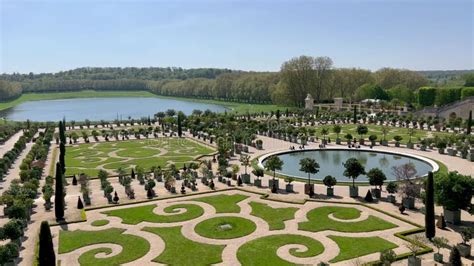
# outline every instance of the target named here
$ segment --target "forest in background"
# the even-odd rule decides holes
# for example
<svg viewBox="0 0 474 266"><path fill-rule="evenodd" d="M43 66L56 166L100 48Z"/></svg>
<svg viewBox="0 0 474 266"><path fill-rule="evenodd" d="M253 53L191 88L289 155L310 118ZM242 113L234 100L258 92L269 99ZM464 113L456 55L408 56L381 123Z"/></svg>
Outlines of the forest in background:
<svg viewBox="0 0 474 266"><path fill-rule="evenodd" d="M336 68L330 57L321 57L300 56L291 59L283 63L279 72L254 72L224 69L209 68L187 69L172 67L163 68L159 67L138 68L132 67L121 68L117 67L87 67L54 73L4 74L0 75L0 101L7 101L17 98L23 93L38 92L62 92L88 90L111 91L127 91L146 90L158 95L265 104L269 103L301 107L308 92L319 102L332 102L333 97L342 97L347 101L356 101L367 98L375 98L398 104L404 103L412 105L418 104L417 95L418 90L427 86L438 88L460 88L467 85L469 77L474 76L473 71L413 71L401 69L385 68L375 71L356 68Z"/></svg>

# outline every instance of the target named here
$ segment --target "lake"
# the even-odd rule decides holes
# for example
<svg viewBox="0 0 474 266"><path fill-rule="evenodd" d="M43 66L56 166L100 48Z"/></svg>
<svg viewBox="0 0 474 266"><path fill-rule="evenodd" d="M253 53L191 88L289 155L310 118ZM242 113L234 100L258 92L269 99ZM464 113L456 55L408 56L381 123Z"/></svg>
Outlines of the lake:
<svg viewBox="0 0 474 266"><path fill-rule="evenodd" d="M14 107L0 111L0 116L10 120L19 121L24 121L28 119L35 121L57 121L64 117L68 120L83 121L87 119L92 121L121 119L136 118L151 116L158 112L170 109L183 112L187 115L191 114L193 110L198 109L204 111L208 109L214 112L224 112L227 108L220 105L170 99L158 98L134 97L111 97L109 98L83 98L33 101L24 102Z"/></svg>

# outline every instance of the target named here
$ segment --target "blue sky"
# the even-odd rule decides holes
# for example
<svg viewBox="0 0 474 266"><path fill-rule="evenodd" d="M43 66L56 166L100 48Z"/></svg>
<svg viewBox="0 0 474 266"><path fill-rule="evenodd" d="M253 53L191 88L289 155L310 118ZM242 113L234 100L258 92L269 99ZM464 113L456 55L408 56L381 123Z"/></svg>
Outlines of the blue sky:
<svg viewBox="0 0 474 266"><path fill-rule="evenodd" d="M130 1L55 0L43 1L1 0L0 73L53 72L86 66L180 66L185 68L212 67L262 71L277 71L284 61L299 55L328 56L332 58L336 67L357 67L375 70L385 66L418 70L445 69L473 69L474 56L473 47L474 14L473 1L469 0L396 0L384 0L254 1Z"/></svg>

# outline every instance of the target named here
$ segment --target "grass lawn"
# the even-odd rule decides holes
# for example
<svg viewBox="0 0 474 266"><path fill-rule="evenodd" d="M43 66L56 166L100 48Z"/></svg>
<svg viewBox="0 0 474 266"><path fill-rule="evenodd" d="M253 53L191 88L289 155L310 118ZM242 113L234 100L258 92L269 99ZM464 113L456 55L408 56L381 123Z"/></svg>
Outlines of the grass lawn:
<svg viewBox="0 0 474 266"><path fill-rule="evenodd" d="M397 226L380 218L370 215L365 220L356 222L349 222L351 221L343 222L334 220L328 217L331 214L338 219L348 220L360 217L360 212L358 209L345 207L333 206L327 206L323 207L320 207L313 209L307 213L308 222L300 222L298 225L298 229L308 231L315 232L327 230L331 230L341 232L368 232L393 228Z"/></svg>
<svg viewBox="0 0 474 266"><path fill-rule="evenodd" d="M170 215L157 215L152 211L158 206L154 205L149 205L106 211L101 213L111 216L118 217L122 219L122 223L127 224L133 224L135 225L141 222L164 223L171 223L185 221L193 219L201 216L204 214L204 210L200 206L193 204L176 204L171 206L165 207L163 212L173 214L179 209L186 209L186 212L178 214Z"/></svg>
<svg viewBox="0 0 474 266"><path fill-rule="evenodd" d="M242 265L296 265L294 264L282 259L276 255L278 249L283 246L293 244L298 244L307 247L307 250L301 251L294 249L290 250L290 254L296 257L312 257L321 254L324 250L324 246L318 241L309 237L300 235L284 234L282 235L274 235L258 238L244 244L237 250L237 258Z"/></svg>
<svg viewBox="0 0 474 266"><path fill-rule="evenodd" d="M409 133L409 128L386 127L390 130L389 131L386 136L386 140L390 142L394 142L393 137L399 135L403 138L401 141L402 144L407 144L410 138ZM349 133L353 136L354 140L358 140L360 137L357 132L357 124L346 124L341 126L341 132L338 137L341 138L344 144L346 142L345 135ZM377 137L376 141L378 144L380 140L383 140L383 135L381 130L382 126L378 125L365 125L368 129L368 133L364 137L367 142L370 135L376 135ZM333 125L328 125L322 126L315 127L316 131L316 135L320 138L323 137L321 133L322 129L324 128L328 129L329 133L326 137L330 137L332 141L336 142L335 141L337 134L333 132ZM420 138L424 138L428 137L428 131L421 130L415 129L411 139L412 143L418 143ZM441 135L447 133L432 132L433 135Z"/></svg>
<svg viewBox="0 0 474 266"><path fill-rule="evenodd" d="M252 208L251 215L261 218L266 221L269 225L269 230L281 230L285 228L284 221L294 219L294 215L298 208L288 207L290 208L272 208L266 204L255 202L250 202L249 204Z"/></svg>
<svg viewBox="0 0 474 266"><path fill-rule="evenodd" d="M329 262L333 263L350 259L359 257L373 253L380 252L388 249L392 249L398 247L397 245L393 243L383 239L379 237L352 237L336 236L330 235L329 238L336 242L340 249L339 254L333 259Z"/></svg>
<svg viewBox="0 0 474 266"><path fill-rule="evenodd" d="M165 167L173 163L180 167L193 161L196 156L210 154L215 151L211 148L187 139L167 138L160 138L156 139L149 139L96 143L82 144L66 147L66 175L70 175L84 173L95 178L101 166L111 172L120 167L127 169L133 166L140 166L147 170L154 166L158 166Z"/></svg>
<svg viewBox="0 0 474 266"><path fill-rule="evenodd" d="M109 221L107 220L96 220L92 222L91 225L94 226L103 226L109 224Z"/></svg>
<svg viewBox="0 0 474 266"><path fill-rule="evenodd" d="M218 195L200 198L194 199L192 200L202 202L212 205L216 210L216 213L239 213L240 211L240 207L236 204L249 197L240 194L236 194L230 195L221 194L219 195Z"/></svg>
<svg viewBox="0 0 474 266"><path fill-rule="evenodd" d="M248 235L252 233L256 230L256 225L253 221L239 217L227 216L222 217L216 217L205 220L197 224L194 229L196 233L202 236L207 238L218 239L229 239L242 237Z"/></svg>
<svg viewBox="0 0 474 266"><path fill-rule="evenodd" d="M225 246L221 245L213 245L195 242L184 237L181 232L181 227L168 227L164 228L146 227L142 230L159 235L165 243L165 250L157 257L153 261L164 264L171 265L207 265L216 264L222 262L222 252Z"/></svg>
<svg viewBox="0 0 474 266"><path fill-rule="evenodd" d="M72 231L60 231L59 236L59 254L67 253L82 247L96 244L109 243L120 245L122 249L120 253L114 256L106 258L95 258L96 254L101 253L109 254L113 251L109 248L99 248L88 251L80 255L79 262L82 265L119 265L137 260L145 255L150 250L150 244L144 239L135 235L123 234L125 229L113 228L99 231L84 231L80 230Z"/></svg>
<svg viewBox="0 0 474 266"><path fill-rule="evenodd" d="M187 98L162 96L154 94L148 91L103 91L85 90L83 91L65 92L43 93L25 93L18 98L12 101L0 103L0 110L6 109L27 101L29 101L63 99L80 98L93 98L116 97L141 97L156 98L171 99L192 102L196 102L220 105L224 106L233 111L243 113L267 112L274 111L278 109L282 111L286 110L287 107L270 104L253 104L230 102L225 101L211 100ZM289 107L287 108L291 109L293 108Z"/></svg>

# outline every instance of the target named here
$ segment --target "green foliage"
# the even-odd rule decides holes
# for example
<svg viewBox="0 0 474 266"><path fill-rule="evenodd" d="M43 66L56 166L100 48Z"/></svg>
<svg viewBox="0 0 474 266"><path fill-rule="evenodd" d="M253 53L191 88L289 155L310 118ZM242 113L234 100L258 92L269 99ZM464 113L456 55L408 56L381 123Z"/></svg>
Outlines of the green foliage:
<svg viewBox="0 0 474 266"><path fill-rule="evenodd" d="M308 174L308 183L310 183L310 175L318 173L320 167L316 160L312 158L304 158L299 161L300 166L300 171L302 171Z"/></svg>
<svg viewBox="0 0 474 266"><path fill-rule="evenodd" d="M438 89L435 103L439 106L441 106L457 101L461 99L461 88L442 88Z"/></svg>
<svg viewBox="0 0 474 266"><path fill-rule="evenodd" d="M461 91L461 99L463 100L469 97L474 96L474 85L471 87L463 87Z"/></svg>
<svg viewBox="0 0 474 266"><path fill-rule="evenodd" d="M444 173L437 173L434 184L435 194L435 199L438 204L443 206L449 210L457 210L462 209L466 210L472 208L471 200L474 188L474 181L471 177L466 175L462 175L455 171L454 172Z"/></svg>
<svg viewBox="0 0 474 266"><path fill-rule="evenodd" d="M56 220L61 221L59 220L64 220L64 192L63 177L60 163L58 162L56 165L55 189L55 199L54 203L55 213Z"/></svg>
<svg viewBox="0 0 474 266"><path fill-rule="evenodd" d="M328 187L332 187L336 185L337 183L337 179L334 177L330 175L327 175L323 180L324 185Z"/></svg>
<svg viewBox="0 0 474 266"><path fill-rule="evenodd" d="M249 203L252 209L251 215L261 218L266 221L269 225L269 230L281 230L285 228L284 222L288 220L294 219L294 215L298 208L291 208L293 207L285 208L273 208L264 203L254 202Z"/></svg>
<svg viewBox="0 0 474 266"><path fill-rule="evenodd" d="M223 245L214 245L196 242L190 240L183 236L181 232L182 227L165 227L161 228L155 227L146 227L142 230L158 235L165 243L165 250L158 256L152 260L156 262L168 265L195 265L197 266L212 265L222 262L222 253L225 246Z"/></svg>
<svg viewBox="0 0 474 266"><path fill-rule="evenodd" d="M351 178L353 181L353 186L355 186L355 179L360 175L365 174L365 169L359 161L355 158L350 158L345 162L343 164L344 168L345 166L344 176Z"/></svg>
<svg viewBox="0 0 474 266"><path fill-rule="evenodd" d="M39 236L39 244L38 261L38 265L41 266L48 266L55 265L56 261L56 260L52 238L52 237L49 225L47 221L43 221L41 224Z"/></svg>
<svg viewBox="0 0 474 266"><path fill-rule="evenodd" d="M463 77L465 81L465 82L464 86L469 87L470 87L474 86L474 72L470 72L472 73L468 73L463 76Z"/></svg>
<svg viewBox="0 0 474 266"><path fill-rule="evenodd" d="M359 87L356 92L356 99L360 100L369 99L389 100L389 96L385 90L380 86L376 84L363 84L365 85Z"/></svg>
<svg viewBox="0 0 474 266"><path fill-rule="evenodd" d="M383 172L383 171L378 168L374 168L367 172L367 176L369 180L369 184L374 186L378 186L381 187L386 179L386 175Z"/></svg>
<svg viewBox="0 0 474 266"><path fill-rule="evenodd" d="M1 101L11 100L20 96L22 92L22 88L20 84L15 82L11 82L4 80L0 80L0 97Z"/></svg>
<svg viewBox="0 0 474 266"><path fill-rule="evenodd" d="M418 104L421 106L430 106L434 105L436 98L437 93L437 89L433 87L421 87L423 88L419 88L417 96Z"/></svg>
<svg viewBox="0 0 474 266"><path fill-rule="evenodd" d="M463 266L460 253L457 247L455 246L453 246L450 253L449 260L449 265L454 266Z"/></svg>

